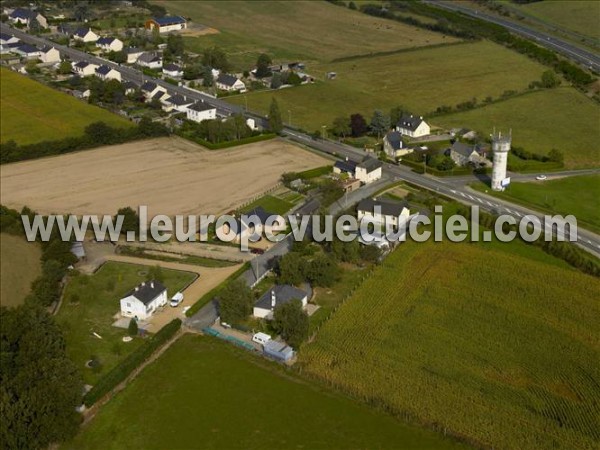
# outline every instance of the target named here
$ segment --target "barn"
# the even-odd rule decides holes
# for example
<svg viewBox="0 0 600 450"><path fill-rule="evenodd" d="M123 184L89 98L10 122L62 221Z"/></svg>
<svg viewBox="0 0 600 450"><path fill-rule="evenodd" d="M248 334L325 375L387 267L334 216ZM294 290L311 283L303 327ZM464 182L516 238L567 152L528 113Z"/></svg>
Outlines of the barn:
<svg viewBox="0 0 600 450"><path fill-rule="evenodd" d="M175 31L181 30L187 28L187 22L183 17L179 16L166 16L164 17L156 18L152 18L146 21L145 26L146 29L151 30L158 29L160 33Z"/></svg>

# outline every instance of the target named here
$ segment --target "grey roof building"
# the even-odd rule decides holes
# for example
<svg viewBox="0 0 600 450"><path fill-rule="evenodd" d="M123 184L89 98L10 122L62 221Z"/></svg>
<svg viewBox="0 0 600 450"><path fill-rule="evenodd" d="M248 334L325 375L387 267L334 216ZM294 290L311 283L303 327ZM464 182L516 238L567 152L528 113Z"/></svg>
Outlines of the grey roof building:
<svg viewBox="0 0 600 450"><path fill-rule="evenodd" d="M285 285L275 285L261 296L255 304L255 308L259 308L265 310L270 310L276 306L287 303L293 300L298 300L305 304L306 304L307 293L299 288L287 284Z"/></svg>
<svg viewBox="0 0 600 450"><path fill-rule="evenodd" d="M139 300L146 305L156 298L161 293L166 290L166 287L160 282L156 280L152 280L147 282L143 282L138 286L130 291L124 296L127 297L132 296Z"/></svg>

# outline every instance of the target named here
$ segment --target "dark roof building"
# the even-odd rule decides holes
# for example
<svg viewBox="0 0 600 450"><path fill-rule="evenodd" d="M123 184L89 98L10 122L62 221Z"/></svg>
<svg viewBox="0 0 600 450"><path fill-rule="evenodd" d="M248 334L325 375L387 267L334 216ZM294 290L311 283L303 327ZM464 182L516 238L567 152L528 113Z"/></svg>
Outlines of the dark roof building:
<svg viewBox="0 0 600 450"><path fill-rule="evenodd" d="M116 39L117 38L109 37L100 37L96 42L96 43L98 46L105 45L109 45L115 41Z"/></svg>
<svg viewBox="0 0 600 450"><path fill-rule="evenodd" d="M146 305L160 295L166 288L162 283L156 280L152 280L148 282L143 282L138 286L133 289L124 296L126 297L132 296L134 297Z"/></svg>
<svg viewBox="0 0 600 450"><path fill-rule="evenodd" d="M212 110L210 109L215 109L215 107L210 105L207 103L203 101L198 101L192 105L187 109L189 109L200 112L203 111Z"/></svg>
<svg viewBox="0 0 600 450"><path fill-rule="evenodd" d="M109 66L105 65L101 65L96 69L96 73L100 74L101 75L106 75L112 70Z"/></svg>
<svg viewBox="0 0 600 450"><path fill-rule="evenodd" d="M275 306L287 303L293 300L297 300L301 301L307 297L307 292L293 286L285 284L286 285L275 285L261 296L255 304L255 307L263 309L271 309L275 302Z"/></svg>
<svg viewBox="0 0 600 450"><path fill-rule="evenodd" d="M165 26L181 24L185 24L187 22L186 21L183 17L179 16L166 16L164 17L156 18L156 17L151 19L161 27Z"/></svg>
<svg viewBox="0 0 600 450"><path fill-rule="evenodd" d="M226 74L219 74L216 81L217 83L232 87L238 80L238 78L232 75Z"/></svg>
<svg viewBox="0 0 600 450"><path fill-rule="evenodd" d="M371 172L377 169L382 167L383 165L380 160L371 157L367 157L360 163L355 167L365 168L367 172Z"/></svg>
<svg viewBox="0 0 600 450"><path fill-rule="evenodd" d="M333 167L338 169L342 172L354 173L355 170L358 163L355 162L350 160L345 160L347 161L336 161Z"/></svg>
<svg viewBox="0 0 600 450"><path fill-rule="evenodd" d="M10 18L15 19L32 20L37 18L38 12L23 8L16 8L9 16Z"/></svg>
<svg viewBox="0 0 600 450"><path fill-rule="evenodd" d="M192 100L188 100L183 96L179 94L178 94L171 97L167 100L167 102L176 106L181 106L193 103L193 101Z"/></svg>
<svg viewBox="0 0 600 450"><path fill-rule="evenodd" d="M19 51L19 52L27 54L31 54L39 52L39 50L37 47L27 44L22 44L15 48Z"/></svg>
<svg viewBox="0 0 600 450"><path fill-rule="evenodd" d="M408 209L409 207L407 202L401 201L403 202L385 199L377 199L367 198L360 201L357 206L357 211L373 213L376 206L380 208L381 214L387 216L392 216L396 217L400 216L405 208Z"/></svg>
<svg viewBox="0 0 600 450"><path fill-rule="evenodd" d="M147 92L151 92L155 89L157 88L157 84L151 81L147 81L141 86L141 90Z"/></svg>
<svg viewBox="0 0 600 450"><path fill-rule="evenodd" d="M386 135L385 137L388 143L393 150L398 150L402 148L402 135L400 132L396 131L389 131Z"/></svg>
<svg viewBox="0 0 600 450"><path fill-rule="evenodd" d="M181 67L175 64L171 63L168 64L163 66L163 72L166 71L173 72L177 72L181 71Z"/></svg>
<svg viewBox="0 0 600 450"><path fill-rule="evenodd" d="M403 115L397 123L397 127L400 128L415 131L419 126L424 121L422 117L416 117L412 115Z"/></svg>

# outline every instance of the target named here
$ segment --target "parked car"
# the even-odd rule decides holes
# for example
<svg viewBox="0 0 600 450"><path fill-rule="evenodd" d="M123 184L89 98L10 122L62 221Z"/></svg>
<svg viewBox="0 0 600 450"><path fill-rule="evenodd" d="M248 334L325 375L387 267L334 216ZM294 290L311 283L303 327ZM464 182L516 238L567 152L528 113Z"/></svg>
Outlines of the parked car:
<svg viewBox="0 0 600 450"><path fill-rule="evenodd" d="M252 248L251 251L252 254L263 255L265 251L263 249L257 248Z"/></svg>
<svg viewBox="0 0 600 450"><path fill-rule="evenodd" d="M542 174L537 176L536 175L536 180L541 181L543 181L547 179L547 176Z"/></svg>
<svg viewBox="0 0 600 450"><path fill-rule="evenodd" d="M259 344L264 345L271 340L271 336L265 333L259 332L255 334L254 334L252 338L252 341Z"/></svg>
<svg viewBox="0 0 600 450"><path fill-rule="evenodd" d="M184 297L184 296L182 293L178 292L171 298L170 305L172 307L176 307L183 301Z"/></svg>

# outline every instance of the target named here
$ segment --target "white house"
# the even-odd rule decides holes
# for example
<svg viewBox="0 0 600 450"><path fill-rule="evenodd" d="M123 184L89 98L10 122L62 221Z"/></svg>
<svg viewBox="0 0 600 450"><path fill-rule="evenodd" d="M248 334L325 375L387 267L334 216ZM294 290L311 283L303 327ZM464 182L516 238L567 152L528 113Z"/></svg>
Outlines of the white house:
<svg viewBox="0 0 600 450"><path fill-rule="evenodd" d="M88 76L95 75L95 72L98 67L97 65L83 61L81 61L76 63L72 63L72 68L74 73L78 75L83 77Z"/></svg>
<svg viewBox="0 0 600 450"><path fill-rule="evenodd" d="M430 134L430 127L423 119L423 117L416 117L412 115L403 115L398 122L396 126L396 130L404 135L415 138L425 136Z"/></svg>
<svg viewBox="0 0 600 450"><path fill-rule="evenodd" d="M0 45L4 45L8 46L10 44L16 44L20 42L20 40L13 35L8 34L4 33L0 33Z"/></svg>
<svg viewBox="0 0 600 450"><path fill-rule="evenodd" d="M167 289L159 281L154 280L147 282L143 282L128 293L120 301L121 311L121 315L125 317L131 317L137 320L147 320L158 308L167 305Z"/></svg>
<svg viewBox="0 0 600 450"><path fill-rule="evenodd" d="M23 8L17 8L9 14L9 19L11 23L16 24L20 24L28 26L26 27L31 27L33 21L37 21L40 27L44 28L48 28L47 19L43 15L38 12Z"/></svg>
<svg viewBox="0 0 600 450"><path fill-rule="evenodd" d="M125 52L127 56L127 63L132 64L136 62L140 55L141 56L144 52L144 51L140 49L132 47L125 48Z"/></svg>
<svg viewBox="0 0 600 450"><path fill-rule="evenodd" d="M73 35L73 38L78 41L84 42L85 43L92 42L96 42L99 38L99 36L91 30L91 28L86 29L84 28L79 28L81 29L77 29Z"/></svg>
<svg viewBox="0 0 600 450"><path fill-rule="evenodd" d="M178 65L170 63L162 67L162 73L166 76L174 78L179 78L183 76L183 69Z"/></svg>
<svg viewBox="0 0 600 450"><path fill-rule="evenodd" d="M42 62L47 63L53 63L60 62L61 60L60 53L55 47L45 46L46 47L42 48L40 58Z"/></svg>
<svg viewBox="0 0 600 450"><path fill-rule="evenodd" d="M194 103L194 101L178 94L173 96L168 97L164 102L163 110L169 112L173 110L180 112L187 112L188 107Z"/></svg>
<svg viewBox="0 0 600 450"><path fill-rule="evenodd" d="M166 93L166 91L163 87L159 86L155 83L150 81L146 81L140 88L142 92L146 99L150 99L154 97L158 92L161 92Z"/></svg>
<svg viewBox="0 0 600 450"><path fill-rule="evenodd" d="M378 160L374 158L368 157L357 165L356 168L354 177L358 180L365 184L368 184L375 181L380 179L382 175L382 163Z"/></svg>
<svg viewBox="0 0 600 450"><path fill-rule="evenodd" d="M166 17L148 19L145 24L145 28L152 31L156 28L162 33L181 30L187 28L187 22L183 17L179 16L164 16Z"/></svg>
<svg viewBox="0 0 600 450"><path fill-rule="evenodd" d="M34 46L27 44L23 44L19 46L12 49L13 52L19 55L28 59L33 59L41 57L41 50Z"/></svg>
<svg viewBox="0 0 600 450"><path fill-rule="evenodd" d="M96 42L96 46L100 48L103 52L112 52L110 51L118 52L123 49L123 42L117 38L109 37L100 37Z"/></svg>
<svg viewBox="0 0 600 450"><path fill-rule="evenodd" d="M186 111L187 119L197 122L201 122L207 120L216 119L216 108L202 101L199 101L187 107Z"/></svg>
<svg viewBox="0 0 600 450"><path fill-rule="evenodd" d="M279 305L291 302L291 301L296 300L300 301L304 309L306 307L308 299L308 294L302 290L290 285L275 285L261 296L255 304L253 308L253 317L262 318L269 320L273 319L273 310Z"/></svg>
<svg viewBox="0 0 600 450"><path fill-rule="evenodd" d="M367 198L360 201L357 206L357 217L359 221L366 217L371 219L375 223L382 224L387 223L396 226L398 225L398 221L403 219L407 221L410 216L410 211L406 202L401 202L385 199L377 199Z"/></svg>
<svg viewBox="0 0 600 450"><path fill-rule="evenodd" d="M121 73L118 71L106 65L101 65L96 69L95 74L97 77L104 81L108 81L109 80L114 79L120 82L121 80Z"/></svg>
<svg viewBox="0 0 600 450"><path fill-rule="evenodd" d="M395 158L400 157L413 152L413 148L408 148L403 145L402 135L399 131L392 130L387 133L384 137L383 142L383 148L387 156L391 158Z"/></svg>
<svg viewBox="0 0 600 450"><path fill-rule="evenodd" d="M225 74L219 74L215 82L217 89L227 91L244 91L246 88L245 84L239 79L233 75Z"/></svg>
<svg viewBox="0 0 600 450"><path fill-rule="evenodd" d="M137 58L136 62L139 66L148 68L153 69L158 69L162 67L163 63L162 56L156 53L150 52L144 52Z"/></svg>
<svg viewBox="0 0 600 450"><path fill-rule="evenodd" d="M129 95L134 93L139 87L139 85L131 81L127 81L123 83L123 86L125 90L125 95Z"/></svg>

